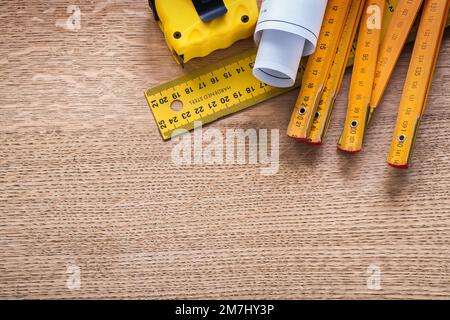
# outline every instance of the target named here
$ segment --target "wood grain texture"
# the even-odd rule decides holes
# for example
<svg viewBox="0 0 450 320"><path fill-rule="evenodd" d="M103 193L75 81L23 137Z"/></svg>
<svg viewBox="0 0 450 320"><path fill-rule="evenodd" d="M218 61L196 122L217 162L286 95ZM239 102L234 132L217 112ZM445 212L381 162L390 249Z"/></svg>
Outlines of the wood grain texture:
<svg viewBox="0 0 450 320"><path fill-rule="evenodd" d="M212 124L213 128L280 128L280 172L272 177L261 176L257 165L175 167L170 156L174 143L162 141L143 95L144 89L172 79L186 71L251 47L252 41L242 41L231 48L194 61L184 71L173 61L145 1L32 1L2 0L0 4L0 246L0 298L301 298L450 298L450 118L450 32L446 32L427 109L419 134L412 169L398 172L385 164L412 46L405 49L383 101L368 132L363 153L347 156L336 150L336 144L344 120L350 72L346 76L342 93L338 99L326 144L319 148L306 146L283 136L298 92L294 91ZM69 15L66 10L70 4L79 4L81 11L81 29L74 32L61 27ZM368 290L367 269L372 263L382 270L381 290ZM81 289L67 289L67 266L78 265L81 271Z"/></svg>

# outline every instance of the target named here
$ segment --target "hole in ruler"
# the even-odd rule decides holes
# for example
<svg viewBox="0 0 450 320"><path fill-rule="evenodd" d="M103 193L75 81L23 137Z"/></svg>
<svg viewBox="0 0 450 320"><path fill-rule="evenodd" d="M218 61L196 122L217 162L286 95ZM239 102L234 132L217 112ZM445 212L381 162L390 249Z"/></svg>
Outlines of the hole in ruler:
<svg viewBox="0 0 450 320"><path fill-rule="evenodd" d="M403 142L406 140L406 135L403 134L398 137L398 141L402 143Z"/></svg>
<svg viewBox="0 0 450 320"><path fill-rule="evenodd" d="M170 106L172 110L178 112L182 110L183 108L183 102L179 100L174 100L171 104L171 106Z"/></svg>
<svg viewBox="0 0 450 320"><path fill-rule="evenodd" d="M303 107L299 110L299 114L304 115L306 113L306 109L307 108Z"/></svg>
<svg viewBox="0 0 450 320"><path fill-rule="evenodd" d="M353 128L356 128L358 125L358 121L354 120L353 121L352 120L350 124L351 128L355 129Z"/></svg>
<svg viewBox="0 0 450 320"><path fill-rule="evenodd" d="M315 119L318 119L320 117L320 113L318 112L316 112L315 115Z"/></svg>

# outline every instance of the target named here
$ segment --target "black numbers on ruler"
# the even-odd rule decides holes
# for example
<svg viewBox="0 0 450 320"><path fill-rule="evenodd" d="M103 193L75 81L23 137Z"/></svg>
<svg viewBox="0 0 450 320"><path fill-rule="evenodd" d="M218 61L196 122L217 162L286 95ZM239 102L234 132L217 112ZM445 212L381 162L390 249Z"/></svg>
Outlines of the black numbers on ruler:
<svg viewBox="0 0 450 320"><path fill-rule="evenodd" d="M168 98L166 97L161 98L159 99L159 103L162 105L166 103L168 103Z"/></svg>
<svg viewBox="0 0 450 320"><path fill-rule="evenodd" d="M167 126L164 120L162 120L158 122L158 125L161 130L166 129L167 127Z"/></svg>
<svg viewBox="0 0 450 320"><path fill-rule="evenodd" d="M229 96L224 96L226 97L222 97L220 100L221 103L224 104L229 103L230 101L230 100Z"/></svg>
<svg viewBox="0 0 450 320"><path fill-rule="evenodd" d="M219 81L220 80L216 77L212 77L210 80L211 83L214 84L218 83Z"/></svg>
<svg viewBox="0 0 450 320"><path fill-rule="evenodd" d="M178 120L177 116L175 116L171 118L170 117L169 122L170 124L174 124L178 122Z"/></svg>
<svg viewBox="0 0 450 320"><path fill-rule="evenodd" d="M150 105L152 108L156 108L161 105L163 105L169 102L168 97L163 97L158 100L152 100L150 101Z"/></svg>
<svg viewBox="0 0 450 320"><path fill-rule="evenodd" d="M193 87L189 87L185 89L185 93L188 95L194 92L195 91L191 88Z"/></svg>
<svg viewBox="0 0 450 320"><path fill-rule="evenodd" d="M224 78L227 79L231 78L232 76L233 75L229 72L225 72L223 75Z"/></svg>
<svg viewBox="0 0 450 320"><path fill-rule="evenodd" d="M185 119L189 119L191 117L191 113L188 111L189 112L182 113L182 118Z"/></svg>
<svg viewBox="0 0 450 320"><path fill-rule="evenodd" d="M233 93L233 98L236 99L240 99L238 98L242 97L242 95L240 91L236 91L238 92Z"/></svg>
<svg viewBox="0 0 450 320"><path fill-rule="evenodd" d="M194 108L195 115L196 114L200 114L204 112L204 108L205 107L202 106Z"/></svg>
<svg viewBox="0 0 450 320"><path fill-rule="evenodd" d="M213 109L218 106L217 105L216 101L211 101L213 102L208 103L208 107L211 109Z"/></svg>
<svg viewBox="0 0 450 320"><path fill-rule="evenodd" d="M240 67L236 69L236 72L238 75L246 71L245 70L243 67Z"/></svg>
<svg viewBox="0 0 450 320"><path fill-rule="evenodd" d="M415 72L414 70L414 75L417 76L417 77L422 75L422 68L420 67L416 67Z"/></svg>
<svg viewBox="0 0 450 320"><path fill-rule="evenodd" d="M150 103L151 107L154 108L158 107L159 106L157 101L156 100L152 100Z"/></svg>
<svg viewBox="0 0 450 320"><path fill-rule="evenodd" d="M247 86L246 91L248 94L253 94L251 93L255 92L255 90L253 86L249 87L248 88Z"/></svg>
<svg viewBox="0 0 450 320"><path fill-rule="evenodd" d="M175 91L168 96L151 100L150 103L151 108L156 108L163 105L168 104L172 101L181 99L185 95L191 95L196 91L198 85L198 90L202 90L208 87L210 84L215 85L224 79L226 80L232 78L236 75L240 75L247 72L248 68L253 69L254 65L254 60L244 65L239 65L229 71L225 70L222 74L217 76L212 73L208 81L203 81L198 77L199 82L193 86L189 86L186 82L183 88L178 88L179 91ZM158 125L161 130L167 129L168 124L173 125L179 122L180 119L188 120L194 114L199 115L205 112L205 108L210 109L214 109L219 105L225 105L231 102L233 98L238 99L242 98L245 93L252 95L256 90L254 86L245 87L245 92L237 91L231 95L222 97L217 101L211 101L205 106L199 106L188 112L181 113L180 115L164 120L159 121ZM259 82L259 89L263 89L268 86L265 82Z"/></svg>

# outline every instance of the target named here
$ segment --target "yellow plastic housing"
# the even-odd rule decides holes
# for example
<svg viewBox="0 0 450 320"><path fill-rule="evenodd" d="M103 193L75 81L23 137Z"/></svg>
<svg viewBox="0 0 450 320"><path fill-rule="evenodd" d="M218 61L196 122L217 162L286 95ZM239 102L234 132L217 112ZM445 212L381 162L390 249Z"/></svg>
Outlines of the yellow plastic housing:
<svg viewBox="0 0 450 320"><path fill-rule="evenodd" d="M227 48L237 41L243 39L250 37L253 35L258 17L258 9L256 0L223 0L228 12L224 15L206 23L201 20L191 0L156 0L156 8L160 21L160 26L165 36L166 41L177 62L183 64L196 57L203 57L216 50Z"/></svg>

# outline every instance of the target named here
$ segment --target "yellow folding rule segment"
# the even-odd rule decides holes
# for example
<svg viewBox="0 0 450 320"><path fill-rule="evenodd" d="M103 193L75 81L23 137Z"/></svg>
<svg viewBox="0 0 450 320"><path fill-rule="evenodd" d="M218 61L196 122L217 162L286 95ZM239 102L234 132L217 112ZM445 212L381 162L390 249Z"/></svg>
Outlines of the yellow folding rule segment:
<svg viewBox="0 0 450 320"><path fill-rule="evenodd" d="M347 152L356 152L360 151L362 147L366 124L369 112L369 106L377 61L378 53L381 37L381 29L384 12L385 0L368 0L364 8L363 17L361 21L350 88L349 93L349 103L344 128L338 143L338 148Z"/></svg>
<svg viewBox="0 0 450 320"><path fill-rule="evenodd" d="M424 7L414 48L400 104L396 125L388 158L388 164L395 167L402 168L407 168L410 162L413 148L419 126L420 120L424 112L428 94L430 89L434 72L442 41L445 24L447 20L450 2L447 0L426 0Z"/></svg>
<svg viewBox="0 0 450 320"><path fill-rule="evenodd" d="M308 138L308 143L315 144L322 144L328 127L331 116L332 109L337 95L340 89L347 65L349 55L353 46L355 36L362 13L362 11L365 0L353 0L348 15L341 37L336 54L322 93Z"/></svg>
<svg viewBox="0 0 450 320"><path fill-rule="evenodd" d="M217 119L236 112L286 92L291 89L282 89L271 87L258 80L251 74L256 56L256 49L251 49L243 53L193 72L167 83L145 91L145 95L163 139L166 140L187 130L192 130L197 125L209 123ZM306 65L306 59L303 59L298 72L296 85L298 88L301 77Z"/></svg>
<svg viewBox="0 0 450 320"><path fill-rule="evenodd" d="M369 123L374 110L379 104L403 48L408 38L408 36L423 2L423 0L400 0L394 13L394 15L386 31L386 35L381 42L373 86L370 104L369 119Z"/></svg>
<svg viewBox="0 0 450 320"><path fill-rule="evenodd" d="M347 66L351 65L353 61L352 57L354 56L355 46L354 38L357 31L364 6L365 0L354 1L354 0L347 19L337 52L322 94L311 130L308 139L308 143L315 144L322 144L327 131L331 117L332 110L334 106L335 100L340 89L345 72ZM406 0L387 0L384 13L382 27L382 39L392 18L398 7L398 3Z"/></svg>
<svg viewBox="0 0 450 320"><path fill-rule="evenodd" d="M321 95L335 56L339 42L349 11L351 5L351 1L345 0L329 0L325 14L323 24L319 36L317 47L315 53L309 57L302 83L302 87L291 118L287 132L288 136L299 140L306 141L311 127Z"/></svg>

